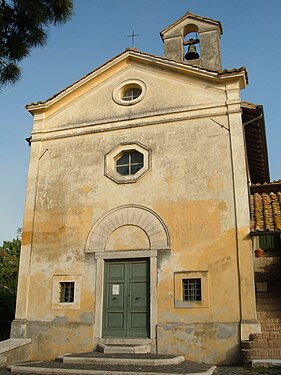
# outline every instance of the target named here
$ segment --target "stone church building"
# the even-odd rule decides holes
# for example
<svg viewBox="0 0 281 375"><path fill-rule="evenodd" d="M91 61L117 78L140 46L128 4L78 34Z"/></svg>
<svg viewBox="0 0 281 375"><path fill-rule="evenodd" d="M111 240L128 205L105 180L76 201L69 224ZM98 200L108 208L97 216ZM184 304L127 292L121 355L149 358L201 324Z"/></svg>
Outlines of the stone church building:
<svg viewBox="0 0 281 375"><path fill-rule="evenodd" d="M140 350L163 354L184 354L188 360L225 364L239 361L241 340L249 340L249 335L260 332L260 324L257 318L254 273L254 259L250 229L250 198L249 183L269 182L267 154L262 107L241 101L240 91L248 84L246 68L222 70L220 43L222 27L219 21L188 13L161 32L164 48L164 57L148 54L133 48L127 49L98 68L45 101L29 104L26 108L35 117L32 134L22 241L16 316L12 326L11 338L30 339L29 359L50 359L64 353L89 351L114 344L133 345Z"/></svg>

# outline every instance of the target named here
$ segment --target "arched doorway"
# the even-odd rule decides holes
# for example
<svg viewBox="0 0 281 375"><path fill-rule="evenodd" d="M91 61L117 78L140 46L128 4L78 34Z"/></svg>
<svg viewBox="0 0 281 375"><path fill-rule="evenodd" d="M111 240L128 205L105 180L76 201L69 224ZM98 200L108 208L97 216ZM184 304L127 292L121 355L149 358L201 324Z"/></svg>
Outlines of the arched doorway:
<svg viewBox="0 0 281 375"><path fill-rule="evenodd" d="M162 219L153 211L149 208L137 205L126 205L114 209L106 213L95 222L87 238L85 249L85 253L94 253L97 262L96 277L95 338L96 342L105 337L132 338L148 338L155 340L155 331L157 316L157 289L156 280L158 251L170 250L170 240L168 230Z"/></svg>

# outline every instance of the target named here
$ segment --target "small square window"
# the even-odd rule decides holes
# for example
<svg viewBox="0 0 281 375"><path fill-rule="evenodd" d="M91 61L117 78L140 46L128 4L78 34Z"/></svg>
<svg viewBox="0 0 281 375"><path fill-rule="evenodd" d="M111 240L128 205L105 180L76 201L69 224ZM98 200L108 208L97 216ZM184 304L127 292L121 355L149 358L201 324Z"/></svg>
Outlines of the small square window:
<svg viewBox="0 0 281 375"><path fill-rule="evenodd" d="M74 301L74 289L75 283L73 282L60 282L60 292L59 301L62 303L73 303Z"/></svg>
<svg viewBox="0 0 281 375"><path fill-rule="evenodd" d="M208 277L208 271L204 270L199 271L187 271L177 272L174 274L175 302L175 308L196 308L209 307Z"/></svg>
<svg viewBox="0 0 281 375"><path fill-rule="evenodd" d="M81 283L81 275L53 275L52 299L52 309L58 309L62 310L69 309L80 309Z"/></svg>
<svg viewBox="0 0 281 375"><path fill-rule="evenodd" d="M201 279L199 278L196 278L192 279L182 279L182 285L183 301L202 301L201 288Z"/></svg>

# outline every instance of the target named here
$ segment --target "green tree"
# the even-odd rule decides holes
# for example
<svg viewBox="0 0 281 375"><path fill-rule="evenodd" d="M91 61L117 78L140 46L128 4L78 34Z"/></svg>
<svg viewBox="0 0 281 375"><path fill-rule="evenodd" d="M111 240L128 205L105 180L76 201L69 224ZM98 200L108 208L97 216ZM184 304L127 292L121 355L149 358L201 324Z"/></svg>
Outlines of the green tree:
<svg viewBox="0 0 281 375"><path fill-rule="evenodd" d="M0 246L0 289L1 289L13 294L16 294L17 288L18 271L19 265L19 260L21 243L20 236L21 232L18 229L17 237L10 241L4 241L2 246Z"/></svg>
<svg viewBox="0 0 281 375"><path fill-rule="evenodd" d="M73 9L73 0L0 0L0 86L10 83L15 83L20 77L21 71L18 63L29 54L32 48L45 45L47 40L47 28L52 24L56 25L67 22L71 17Z"/></svg>
<svg viewBox="0 0 281 375"><path fill-rule="evenodd" d="M15 313L16 297L18 276L19 262L21 242L21 231L22 230L18 229L16 238L10 241L4 241L2 246L0 246L0 337L1 335L1 324L10 324L14 317Z"/></svg>

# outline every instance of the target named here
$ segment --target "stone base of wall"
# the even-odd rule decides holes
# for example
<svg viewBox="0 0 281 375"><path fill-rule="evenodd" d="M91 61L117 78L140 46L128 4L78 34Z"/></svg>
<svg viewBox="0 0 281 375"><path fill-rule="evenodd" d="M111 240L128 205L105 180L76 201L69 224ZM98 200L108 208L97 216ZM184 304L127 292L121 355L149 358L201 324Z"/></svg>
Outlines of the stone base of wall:
<svg viewBox="0 0 281 375"><path fill-rule="evenodd" d="M194 324L159 324L157 327L157 348L159 354L169 354L184 355L187 360L202 362L209 364L236 364L241 362L240 353L240 323L196 323Z"/></svg>
<svg viewBox="0 0 281 375"><path fill-rule="evenodd" d="M157 324L157 352L160 354L169 354L184 355L188 360L210 364L233 364L241 362L240 355L240 323L208 323L182 324ZM43 360L54 359L56 356L68 353L88 352L94 350L93 329L93 324L73 322L65 322L61 320L46 322L15 320L12 325L12 338L29 338L33 341L30 345L30 360Z"/></svg>
<svg viewBox="0 0 281 375"><path fill-rule="evenodd" d="M31 338L32 341L30 351L30 360L46 360L53 359L57 356L67 353L76 352L87 352L93 350L93 325L91 324L76 322L66 322L62 319L60 319L50 322L15 320L12 324L11 337L16 338Z"/></svg>
<svg viewBox="0 0 281 375"><path fill-rule="evenodd" d="M12 364L21 363L21 362L30 360L30 352L31 340L29 339L9 339L1 342L0 343L0 367L3 367Z"/></svg>

